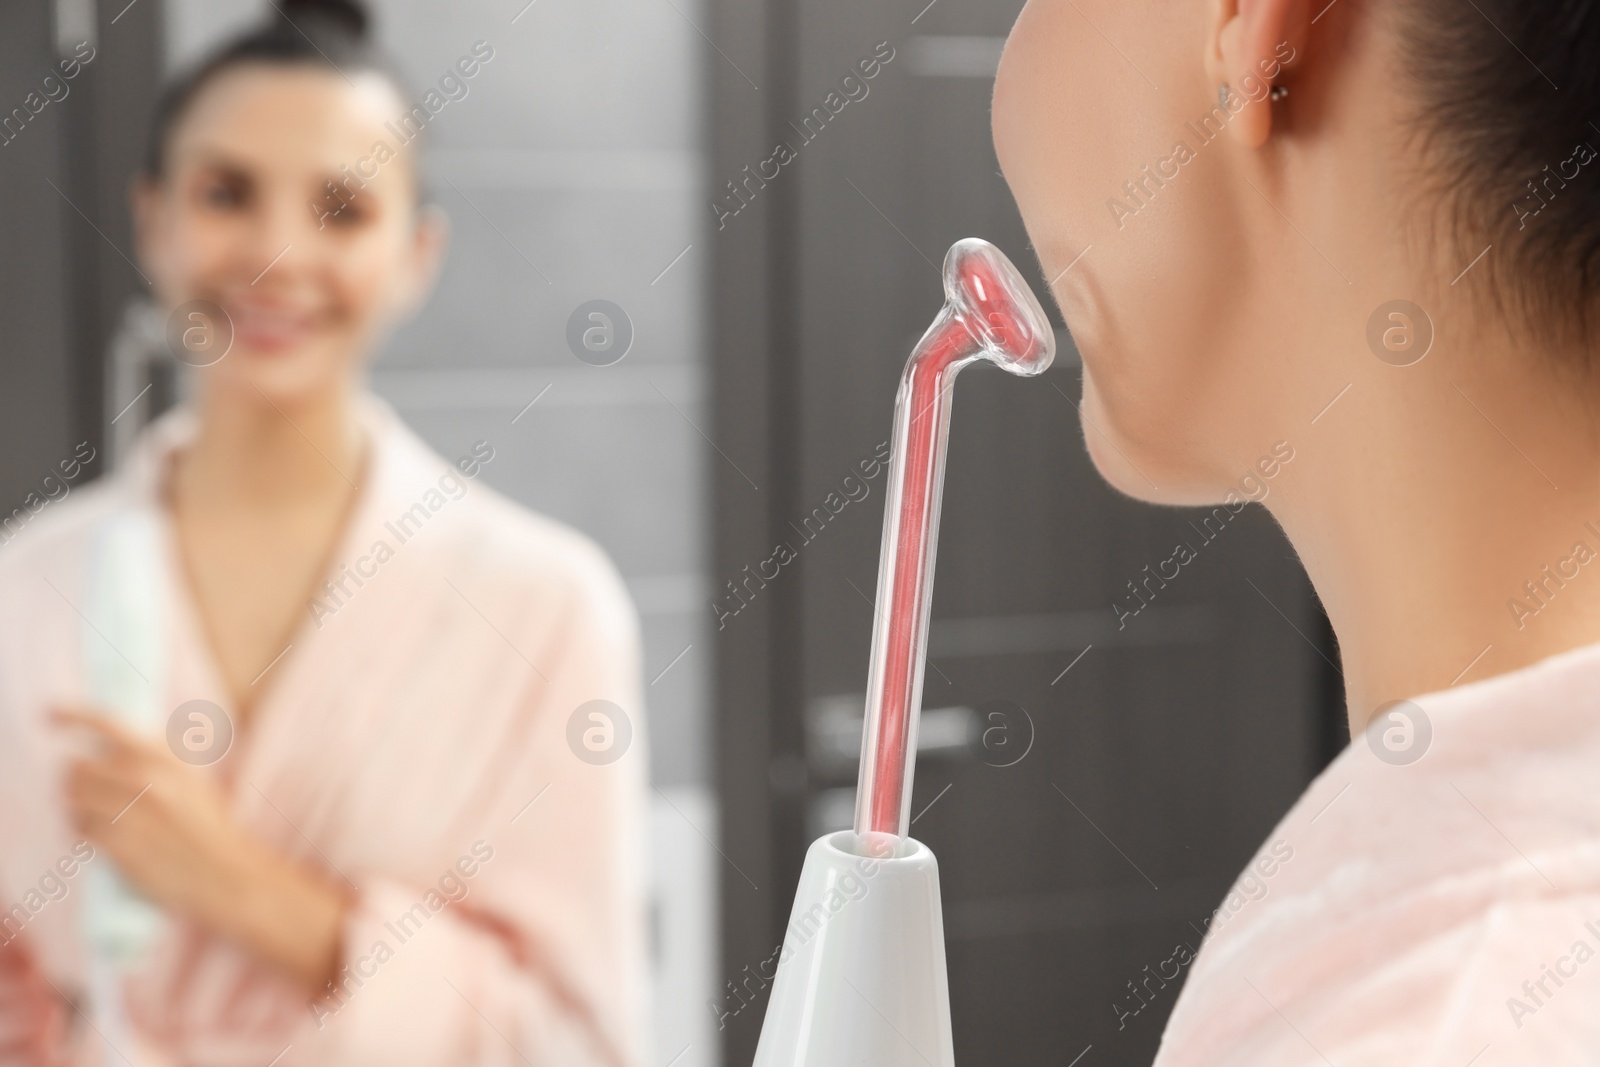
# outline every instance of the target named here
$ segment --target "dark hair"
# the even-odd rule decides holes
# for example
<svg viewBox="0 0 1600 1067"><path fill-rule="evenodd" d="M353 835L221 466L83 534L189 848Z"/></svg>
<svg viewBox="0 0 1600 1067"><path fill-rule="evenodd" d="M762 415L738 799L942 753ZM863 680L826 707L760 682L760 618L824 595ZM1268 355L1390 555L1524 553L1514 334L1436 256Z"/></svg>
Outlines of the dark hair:
<svg viewBox="0 0 1600 1067"><path fill-rule="evenodd" d="M1595 0L1476 0L1464 7L1455 0L1412 0L1399 6L1402 57L1418 108L1416 120L1433 176L1427 188L1444 208L1449 245L1461 267L1492 243L1472 282L1488 289L1515 329L1542 339L1581 345L1592 339L1600 300L1600 157L1600 3Z"/></svg>
<svg viewBox="0 0 1600 1067"><path fill-rule="evenodd" d="M238 64L255 63L286 65L325 65L339 73L376 72L389 79L403 98L407 98L405 80L388 58L370 39L370 21L365 5L358 0L269 0L274 11L256 28L242 34L209 55L168 85L156 105L143 166L145 176L159 179L164 173L166 145L178 120L206 84L223 71Z"/></svg>

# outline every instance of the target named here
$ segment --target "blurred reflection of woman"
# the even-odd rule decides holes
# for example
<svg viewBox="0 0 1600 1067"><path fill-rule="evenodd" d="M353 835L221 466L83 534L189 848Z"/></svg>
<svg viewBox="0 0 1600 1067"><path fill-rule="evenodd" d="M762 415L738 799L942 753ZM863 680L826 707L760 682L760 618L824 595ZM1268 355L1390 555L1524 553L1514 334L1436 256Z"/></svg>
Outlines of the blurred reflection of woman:
<svg viewBox="0 0 1600 1067"><path fill-rule="evenodd" d="M1159 503L1214 504L1283 443L1293 450L1267 503L1306 565L1339 637L1352 743L1278 825L1241 886L1194 960L1162 1041L1158 1065L1592 1064L1600 1038L1600 804L1600 400L1595 375L1600 302L1599 3L1549 0L1173 0L1153 19L1149 5L1109 0L1030 0L1011 35L995 85L993 127L999 158L1083 359L1086 440L1099 471L1126 493Z"/></svg>
<svg viewBox="0 0 1600 1067"><path fill-rule="evenodd" d="M365 14L351 3L297 1L208 61L169 92L134 199L141 258L160 298L212 360L207 331L232 329L231 350L197 373L197 403L154 424L122 472L40 515L0 556L0 1060L156 1064L631 1064L640 1061L643 975L642 805L645 777L636 617L610 562L584 537L514 506L481 484L495 430L454 462L437 457L362 388L364 361L388 329L426 295L444 242L442 221L420 205L416 159L392 129L414 105L367 42Z"/></svg>

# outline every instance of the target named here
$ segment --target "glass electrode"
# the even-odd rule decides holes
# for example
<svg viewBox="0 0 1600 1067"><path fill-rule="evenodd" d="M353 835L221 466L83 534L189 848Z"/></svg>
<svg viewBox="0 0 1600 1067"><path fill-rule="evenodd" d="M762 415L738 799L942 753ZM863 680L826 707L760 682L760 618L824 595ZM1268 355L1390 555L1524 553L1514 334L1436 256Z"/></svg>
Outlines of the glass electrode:
<svg viewBox="0 0 1600 1067"><path fill-rule="evenodd" d="M995 246L971 237L951 246L943 264L945 304L906 362L896 400L855 815L855 831L864 841L890 844L877 835L908 836L912 772L922 687L953 383L963 366L984 358L1019 376L1036 376L1048 368L1054 357L1054 333L1042 308L1014 266Z"/></svg>

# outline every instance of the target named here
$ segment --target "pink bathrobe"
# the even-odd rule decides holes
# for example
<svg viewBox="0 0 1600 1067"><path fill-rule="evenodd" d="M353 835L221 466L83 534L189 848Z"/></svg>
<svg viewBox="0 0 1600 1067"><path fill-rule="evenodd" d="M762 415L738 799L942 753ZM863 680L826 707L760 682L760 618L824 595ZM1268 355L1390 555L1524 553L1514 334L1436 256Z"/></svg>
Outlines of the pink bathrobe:
<svg viewBox="0 0 1600 1067"><path fill-rule="evenodd" d="M147 562L169 604L162 641L163 713L195 698L230 704L174 557L171 530L156 494L168 457L194 430L193 417L179 411L155 425L121 472L49 506L0 551L0 903L14 951L0 953L0 1004L17 1002L22 986L41 977L85 1006L70 1019L77 1062L291 1067L296 1064L455 1067L465 1064L641 1064L645 1044L643 823L647 769L636 616L612 565L587 538L511 504L482 483L481 462L508 427L490 427L463 470L431 452L379 401L361 403L372 447L368 479L334 560L335 586L308 607L288 650L256 684L264 689L249 727L223 759L201 770L222 782L240 826L284 855L351 887L356 903L343 933L344 973L336 995L314 1005L270 967L176 916L123 981L125 1034L109 1054L96 1036L81 912L90 868L111 863L102 855L78 864L60 800L61 744L43 720L50 704L85 698L85 646L94 642L88 562L105 519L142 510L155 516L159 548ZM596 721L573 713L594 699L620 706L632 728L622 757L605 763L582 743Z"/></svg>
<svg viewBox="0 0 1600 1067"><path fill-rule="evenodd" d="M1502 676L1415 698L1431 725L1432 741L1409 740L1422 757L1405 765L1393 754L1407 743L1403 721L1385 718L1375 743L1362 735L1329 766L1276 828L1217 915L1167 1026L1156 1067L1469 1067L1576 1067L1600 1063L1600 645L1584 647ZM1174 978L1186 954L1178 952L1166 970Z"/></svg>

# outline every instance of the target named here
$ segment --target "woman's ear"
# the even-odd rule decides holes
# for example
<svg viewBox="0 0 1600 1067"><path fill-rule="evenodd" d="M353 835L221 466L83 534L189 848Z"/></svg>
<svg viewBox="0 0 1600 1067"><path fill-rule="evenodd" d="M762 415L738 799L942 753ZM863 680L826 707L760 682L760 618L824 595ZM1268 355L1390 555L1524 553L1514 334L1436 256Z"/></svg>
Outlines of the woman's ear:
<svg viewBox="0 0 1600 1067"><path fill-rule="evenodd" d="M1211 83L1226 88L1226 100L1219 89L1216 103L1230 112L1229 131L1236 142L1245 147L1258 147L1266 142L1272 127L1271 91L1284 83L1284 70L1299 60L1306 46L1310 22L1310 6L1307 0L1210 0L1204 63Z"/></svg>
<svg viewBox="0 0 1600 1067"><path fill-rule="evenodd" d="M434 288L449 241L450 228L448 215L436 205L426 204L419 209L412 241L409 269L399 303L402 314L412 314L424 304Z"/></svg>

